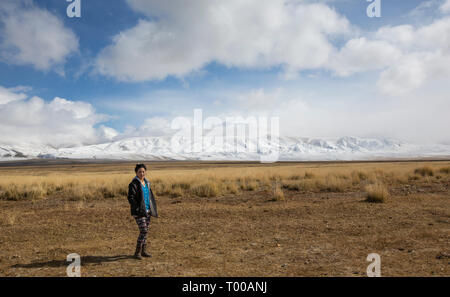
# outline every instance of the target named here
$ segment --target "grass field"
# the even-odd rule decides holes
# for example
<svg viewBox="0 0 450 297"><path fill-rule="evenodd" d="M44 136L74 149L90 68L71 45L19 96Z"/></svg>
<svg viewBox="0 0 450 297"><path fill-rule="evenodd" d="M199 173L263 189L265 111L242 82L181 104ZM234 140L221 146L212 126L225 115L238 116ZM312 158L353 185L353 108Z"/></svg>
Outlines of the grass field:
<svg viewBox="0 0 450 297"><path fill-rule="evenodd" d="M152 218L149 236L150 259L132 260L138 229L130 213L126 197L128 184L134 175L134 163L40 165L0 167L0 276L66 276L66 255L77 252L81 257L81 276L365 276L368 263L365 258L372 252L381 255L382 276L450 276L450 161L406 162L354 162L280 163L269 164L229 162L147 162L147 176L157 197L159 219Z"/></svg>

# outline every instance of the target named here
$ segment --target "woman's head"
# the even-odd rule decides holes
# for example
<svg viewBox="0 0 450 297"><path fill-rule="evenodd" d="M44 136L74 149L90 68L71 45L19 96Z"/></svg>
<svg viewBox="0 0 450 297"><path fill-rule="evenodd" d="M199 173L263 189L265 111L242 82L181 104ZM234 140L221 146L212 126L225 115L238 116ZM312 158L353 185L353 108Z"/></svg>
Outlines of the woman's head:
<svg viewBox="0 0 450 297"><path fill-rule="evenodd" d="M146 176L145 175L147 169L145 165L146 164L136 164L135 170L136 174L138 177L138 178L142 179Z"/></svg>

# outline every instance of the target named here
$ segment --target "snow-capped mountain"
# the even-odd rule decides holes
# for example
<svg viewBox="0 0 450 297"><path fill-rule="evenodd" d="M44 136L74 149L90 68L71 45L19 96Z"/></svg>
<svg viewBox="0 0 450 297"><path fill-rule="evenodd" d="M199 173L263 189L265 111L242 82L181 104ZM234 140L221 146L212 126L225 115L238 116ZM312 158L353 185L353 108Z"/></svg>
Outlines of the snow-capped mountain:
<svg viewBox="0 0 450 297"><path fill-rule="evenodd" d="M364 160L386 158L445 157L450 157L450 145L440 144L428 144L424 145L409 143L395 139L381 138L368 138L348 137L320 139L296 137L280 137L278 144L267 139L262 139L247 140L230 137L214 143L205 138L201 141L191 141L186 137L176 138L169 136L161 137L136 137L100 144L72 147L56 148L44 145L34 146L19 145L15 146L0 145L0 160L10 160L40 158L99 159L142 160L260 160L266 156L270 155L277 160L293 161L312 160Z"/></svg>

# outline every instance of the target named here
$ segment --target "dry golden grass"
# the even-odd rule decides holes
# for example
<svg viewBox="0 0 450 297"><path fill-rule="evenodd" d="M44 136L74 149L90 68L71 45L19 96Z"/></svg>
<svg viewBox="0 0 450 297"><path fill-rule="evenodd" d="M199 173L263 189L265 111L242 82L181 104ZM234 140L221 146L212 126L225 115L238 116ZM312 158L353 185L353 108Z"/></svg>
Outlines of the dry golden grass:
<svg viewBox="0 0 450 297"><path fill-rule="evenodd" d="M448 167L443 167L439 169L439 172L446 174L450 174L450 166Z"/></svg>
<svg viewBox="0 0 450 297"><path fill-rule="evenodd" d="M366 186L366 190L367 194L366 195L366 201L371 202L378 203L382 203L387 202L387 201L389 197L389 193L387 188L384 184L380 183L374 183L376 184L371 184Z"/></svg>
<svg viewBox="0 0 450 297"><path fill-rule="evenodd" d="M423 167L415 169L414 173L423 176L433 176L434 174L434 170L430 166L426 166L424 167Z"/></svg>
<svg viewBox="0 0 450 297"><path fill-rule="evenodd" d="M65 258L69 253L76 252L82 255L82 276L364 276L368 263L365 259L369 253L376 252L382 256L382 274L386 276L449 276L448 256L450 258L448 225L450 216L449 202L450 176L443 168L450 168L450 161L437 162L329 163L291 163L261 164L182 162L148 162L148 178L157 197L159 218L152 220L149 236L151 259L143 261L132 260L138 229L130 214L126 196L129 182L134 175L134 163L115 164L39 166L10 168L0 167L0 249L2 253L0 264L0 276L64 276L67 265ZM375 189L374 193L389 191L388 203L362 203L366 198L366 189L381 184L383 190ZM429 166L434 172L433 176L417 174L415 169Z"/></svg>
<svg viewBox="0 0 450 297"><path fill-rule="evenodd" d="M208 181L210 182L203 183L199 183L192 186L190 192L194 195L200 197L216 197L219 193L219 186L217 182L213 181Z"/></svg>
<svg viewBox="0 0 450 297"><path fill-rule="evenodd" d="M274 191L273 195L275 200L278 201L283 201L285 200L285 196L283 190L278 186L280 185L276 185Z"/></svg>
<svg viewBox="0 0 450 297"><path fill-rule="evenodd" d="M215 197L232 194L241 195L250 191L270 190L274 181L280 183L281 189L311 193L330 192L342 193L346 192L363 191L367 185L379 182L383 183L388 187L405 185L412 182L432 183L436 181L448 181L449 166L443 167L438 165L449 164L444 162L417 167L417 163L409 162L395 164L391 163L367 163L363 165L359 163L311 164L297 164L278 166L230 167L197 168L193 169L188 167L176 170L166 168L155 170L149 169L148 178L156 195L175 198L182 197ZM51 197L58 197L75 201L81 200L86 201L124 197L127 195L128 184L135 173L128 168L118 166L111 168L109 173L102 172L106 169L98 166L98 173L92 169L84 171L76 171L64 174L65 169L60 167L48 168L44 174L37 175L37 169L32 169L28 172L20 171L20 174L6 168L0 168L0 200L30 200L34 201Z"/></svg>

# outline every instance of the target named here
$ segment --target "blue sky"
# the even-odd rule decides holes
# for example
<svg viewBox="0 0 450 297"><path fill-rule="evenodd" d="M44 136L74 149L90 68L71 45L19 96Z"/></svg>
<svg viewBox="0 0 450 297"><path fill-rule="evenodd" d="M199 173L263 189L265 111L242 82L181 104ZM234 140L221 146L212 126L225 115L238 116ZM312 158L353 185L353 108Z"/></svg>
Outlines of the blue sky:
<svg viewBox="0 0 450 297"><path fill-rule="evenodd" d="M365 10L370 3L364 0L296 1L287 0L207 1L81 0L81 18L69 18L66 14L68 2L61 0L34 1L30 0L6 1L0 3L0 116L0 132L4 143L33 141L37 143L78 144L95 143L132 136L150 136L167 126L172 118L178 116L192 116L193 108L202 108L206 116L224 116L228 114L280 116L282 134L313 137L355 136L366 137L378 136L402 138L406 140L448 142L450 138L442 127L448 124L443 111L449 107L448 91L449 72L442 66L450 60L450 1L381 0L381 18L368 18ZM22 108L29 109L28 115L41 120L28 123L17 115ZM57 142L58 132L63 136L64 142ZM420 126L416 125L419 116L424 120ZM27 133L33 124L33 136ZM61 109L66 113L61 122Z"/></svg>

